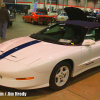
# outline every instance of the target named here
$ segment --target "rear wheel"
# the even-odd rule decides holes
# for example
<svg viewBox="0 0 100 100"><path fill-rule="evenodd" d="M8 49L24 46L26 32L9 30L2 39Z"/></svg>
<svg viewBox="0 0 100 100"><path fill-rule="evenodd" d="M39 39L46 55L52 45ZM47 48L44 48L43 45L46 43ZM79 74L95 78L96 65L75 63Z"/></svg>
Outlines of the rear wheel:
<svg viewBox="0 0 100 100"><path fill-rule="evenodd" d="M43 25L48 25L48 23L49 22L45 21L44 20Z"/></svg>
<svg viewBox="0 0 100 100"><path fill-rule="evenodd" d="M23 21L26 22L24 18L23 17Z"/></svg>
<svg viewBox="0 0 100 100"><path fill-rule="evenodd" d="M11 21L9 25L12 26L12 22Z"/></svg>
<svg viewBox="0 0 100 100"><path fill-rule="evenodd" d="M57 20L53 18L52 21L52 23L55 23L56 21Z"/></svg>
<svg viewBox="0 0 100 100"><path fill-rule="evenodd" d="M68 82L71 76L71 65L67 62L62 62L58 64L53 70L51 74L49 84L50 84L50 88L54 90L59 90L64 88Z"/></svg>
<svg viewBox="0 0 100 100"><path fill-rule="evenodd" d="M35 22L32 18L31 20L31 23L34 24L35 24Z"/></svg>

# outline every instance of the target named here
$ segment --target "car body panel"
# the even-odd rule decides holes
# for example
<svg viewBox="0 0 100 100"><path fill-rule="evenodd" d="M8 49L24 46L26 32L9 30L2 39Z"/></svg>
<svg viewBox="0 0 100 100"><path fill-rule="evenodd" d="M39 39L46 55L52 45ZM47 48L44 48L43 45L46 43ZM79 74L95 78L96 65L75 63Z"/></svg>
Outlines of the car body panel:
<svg viewBox="0 0 100 100"><path fill-rule="evenodd" d="M60 22L58 21L64 21L68 20L68 17L66 13L64 11L63 13L59 15L56 17L56 21Z"/></svg>
<svg viewBox="0 0 100 100"><path fill-rule="evenodd" d="M79 9L81 8L70 7L66 7L65 9L64 7L64 10L67 14L69 18L69 20L78 20L87 21L87 17L83 10Z"/></svg>
<svg viewBox="0 0 100 100"><path fill-rule="evenodd" d="M33 13L29 13L28 15L22 17L25 21L26 22L31 22L31 20L34 20L34 22L42 22L47 21L49 24L51 22L53 17L51 16L49 16L41 12L31 12Z"/></svg>
<svg viewBox="0 0 100 100"><path fill-rule="evenodd" d="M34 35L34 39L32 34L29 38L29 36L23 37L18 38L7 41L1 44L0 45L0 85L4 86L11 87L19 89L33 89L40 88L44 87L49 86L49 82L51 74L56 65L61 62L64 61L66 62L70 60L73 63L72 69L71 77L73 77L91 68L93 68L97 66L100 66L100 37L97 41L91 40L95 42L94 43L90 45L84 45L84 42L86 40L83 36L84 41L83 40L82 44L78 45L69 44L69 45L53 43L49 41L38 39L38 34L39 36L42 31L44 34L43 29L40 33L34 34ZM65 24L69 26L69 24L72 25L76 26L81 30L79 27L81 26L82 27L88 28L88 32L84 33L83 33L86 37L87 35L87 33L91 31L93 29L95 29L95 32L98 31L96 32L100 31L100 24L92 22L78 21L65 21L67 22L63 22L56 24L59 25L65 25ZM34 79L26 80L16 80L16 78L25 78L28 77L34 77ZM45 29L48 32L49 29L51 29L53 28L49 27ZM87 43L92 39L87 39ZM80 33L81 35L83 34L81 33ZM36 35L37 39L35 37ZM59 30L58 33L59 35ZM47 34L43 35L44 36Z"/></svg>

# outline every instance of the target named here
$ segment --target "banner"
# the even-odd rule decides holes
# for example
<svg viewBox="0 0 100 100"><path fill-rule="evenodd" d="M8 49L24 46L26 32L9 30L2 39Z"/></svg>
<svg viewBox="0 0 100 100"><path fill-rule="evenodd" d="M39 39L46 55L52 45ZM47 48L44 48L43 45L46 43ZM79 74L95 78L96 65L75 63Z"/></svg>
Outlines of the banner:
<svg viewBox="0 0 100 100"><path fill-rule="evenodd" d="M36 12L37 8L38 2L35 2L33 6L33 11L31 12Z"/></svg>

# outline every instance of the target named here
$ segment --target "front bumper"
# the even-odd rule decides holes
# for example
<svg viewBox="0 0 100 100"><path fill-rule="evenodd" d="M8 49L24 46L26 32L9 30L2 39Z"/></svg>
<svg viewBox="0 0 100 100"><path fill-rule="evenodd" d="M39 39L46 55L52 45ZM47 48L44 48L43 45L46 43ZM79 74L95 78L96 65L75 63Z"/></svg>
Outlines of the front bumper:
<svg viewBox="0 0 100 100"><path fill-rule="evenodd" d="M49 78L50 74L49 76L50 72L48 75L48 72L44 73L41 73L34 71L35 70L31 67L27 66L23 64L21 64L17 62L10 61L6 59L2 59L4 60L0 60L0 85L2 86L14 88L19 89L33 89L45 87L49 86ZM26 80L16 80L16 78L25 78L28 77L34 77L34 79ZM7 65L8 64L10 65Z"/></svg>
<svg viewBox="0 0 100 100"><path fill-rule="evenodd" d="M0 85L3 86L12 88L21 89L27 90L28 89L34 89L41 88L49 86L49 80L47 84L45 81L46 80L44 80L46 75L41 74L40 76L39 73L37 78L35 75L35 78L31 80L16 80L15 78L3 77L3 75L1 79L0 77ZM44 82L43 83L43 81L44 81Z"/></svg>

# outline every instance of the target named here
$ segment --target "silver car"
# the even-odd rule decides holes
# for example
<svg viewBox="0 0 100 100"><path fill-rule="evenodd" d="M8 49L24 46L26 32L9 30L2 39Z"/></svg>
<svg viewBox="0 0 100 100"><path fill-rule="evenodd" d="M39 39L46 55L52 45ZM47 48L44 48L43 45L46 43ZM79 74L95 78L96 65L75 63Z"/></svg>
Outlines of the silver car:
<svg viewBox="0 0 100 100"><path fill-rule="evenodd" d="M56 19L57 22L64 21L66 21L68 18L67 14L65 13L67 12L64 12L59 15L58 16Z"/></svg>

